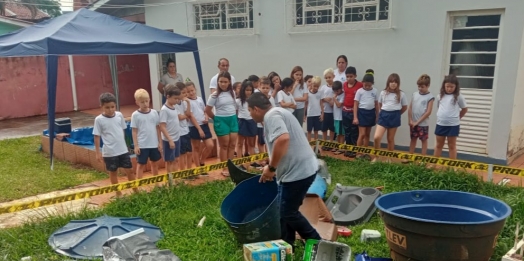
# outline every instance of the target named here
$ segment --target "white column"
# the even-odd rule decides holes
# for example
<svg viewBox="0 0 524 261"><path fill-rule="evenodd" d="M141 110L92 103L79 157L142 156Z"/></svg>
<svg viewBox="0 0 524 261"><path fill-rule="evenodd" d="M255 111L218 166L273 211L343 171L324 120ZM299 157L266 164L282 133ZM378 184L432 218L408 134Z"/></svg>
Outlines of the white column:
<svg viewBox="0 0 524 261"><path fill-rule="evenodd" d="M158 54L150 54L148 55L149 61L150 74L151 88L151 95L152 105L155 110L160 110L162 105L162 96L158 91L157 89L158 83L160 79L160 69L159 65Z"/></svg>
<svg viewBox="0 0 524 261"><path fill-rule="evenodd" d="M69 65L71 81L72 95L73 101L74 111L78 111L77 95L76 90L76 85L75 72L74 68L73 57L72 55L68 55Z"/></svg>

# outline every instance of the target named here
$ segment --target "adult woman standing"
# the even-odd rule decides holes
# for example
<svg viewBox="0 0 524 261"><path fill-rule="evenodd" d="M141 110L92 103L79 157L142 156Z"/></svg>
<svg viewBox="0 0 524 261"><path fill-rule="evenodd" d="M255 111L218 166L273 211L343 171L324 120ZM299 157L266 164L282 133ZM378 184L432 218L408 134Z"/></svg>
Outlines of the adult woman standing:
<svg viewBox="0 0 524 261"><path fill-rule="evenodd" d="M335 74L334 81L339 81L343 83L346 81L346 74L345 72L348 65L348 61L346 56L344 55L339 55L337 58L337 70L335 70Z"/></svg>
<svg viewBox="0 0 524 261"><path fill-rule="evenodd" d="M166 103L166 98L164 94L165 90L165 87L169 84L175 85L178 81L183 83L183 78L181 74L177 72L176 64L174 60L168 59L166 66L168 70L168 72L162 76L159 82L157 87L158 91L162 94L162 104Z"/></svg>

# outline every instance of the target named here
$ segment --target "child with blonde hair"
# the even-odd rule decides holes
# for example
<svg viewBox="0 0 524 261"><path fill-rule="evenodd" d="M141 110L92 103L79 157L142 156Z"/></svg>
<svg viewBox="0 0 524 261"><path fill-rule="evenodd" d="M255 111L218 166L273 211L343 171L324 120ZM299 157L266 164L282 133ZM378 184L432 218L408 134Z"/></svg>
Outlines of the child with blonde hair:
<svg viewBox="0 0 524 261"><path fill-rule="evenodd" d="M333 141L335 136L334 122L333 111L334 102L333 97L334 93L332 89L332 86L334 82L334 76L335 76L333 68L328 68L323 73L326 84L321 87L320 92L322 93L321 104L321 113L320 120L322 123L322 135L324 140L329 141ZM334 148L333 151L337 151ZM327 134L329 130L329 135Z"/></svg>
<svg viewBox="0 0 524 261"><path fill-rule="evenodd" d="M322 123L320 119L321 113L321 100L323 93L319 89L321 85L322 81L319 76L314 76L311 80L311 87L309 91L307 105L307 113L306 117L307 121L307 132L308 140L312 141L312 131L313 133L313 137L315 140L318 139L318 132L322 130Z"/></svg>
<svg viewBox="0 0 524 261"><path fill-rule="evenodd" d="M136 104L140 107L131 115L131 122L132 134L134 145L134 150L137 157L137 178L141 180L148 158L151 162L151 171L154 176L158 175L158 162L161 158L162 146L162 140L159 125L160 121L158 112L155 110L150 108L150 100L148 92L142 88L135 91L135 98Z"/></svg>

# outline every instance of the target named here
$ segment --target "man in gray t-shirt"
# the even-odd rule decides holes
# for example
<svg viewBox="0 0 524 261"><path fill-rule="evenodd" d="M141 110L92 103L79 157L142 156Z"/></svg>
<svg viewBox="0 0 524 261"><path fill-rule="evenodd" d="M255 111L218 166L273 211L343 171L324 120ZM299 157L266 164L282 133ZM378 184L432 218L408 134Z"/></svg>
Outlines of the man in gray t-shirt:
<svg viewBox="0 0 524 261"><path fill-rule="evenodd" d="M319 168L319 164L315 155L307 140L302 127L291 112L279 107L273 107L267 97L259 92L251 95L247 101L249 111L254 121L264 123L264 131L265 141L268 146L269 164L264 167L260 182L272 181L275 176L280 188L280 210L281 238L288 243L293 246L296 232L304 239L321 239L319 234L299 211L301 205L309 188L315 179Z"/></svg>

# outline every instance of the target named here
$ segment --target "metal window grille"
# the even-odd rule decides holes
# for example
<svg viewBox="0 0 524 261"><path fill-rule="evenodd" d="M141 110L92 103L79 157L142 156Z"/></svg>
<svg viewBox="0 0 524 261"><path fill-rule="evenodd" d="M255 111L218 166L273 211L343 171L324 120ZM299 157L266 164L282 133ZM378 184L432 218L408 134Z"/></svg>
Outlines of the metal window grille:
<svg viewBox="0 0 524 261"><path fill-rule="evenodd" d="M334 24L360 22L373 21L384 21L389 19L389 14L390 0L295 0L295 26L300 26L320 24Z"/></svg>
<svg viewBox="0 0 524 261"><path fill-rule="evenodd" d="M253 29L253 1L241 0L234 0L230 1L224 1L207 3L193 4L195 25L194 26L194 30L198 32L205 31L224 30L247 29Z"/></svg>

